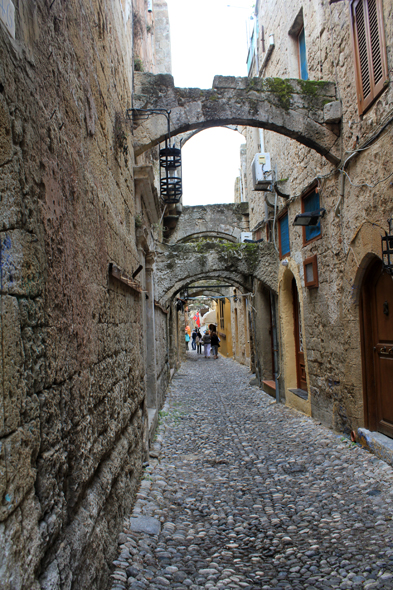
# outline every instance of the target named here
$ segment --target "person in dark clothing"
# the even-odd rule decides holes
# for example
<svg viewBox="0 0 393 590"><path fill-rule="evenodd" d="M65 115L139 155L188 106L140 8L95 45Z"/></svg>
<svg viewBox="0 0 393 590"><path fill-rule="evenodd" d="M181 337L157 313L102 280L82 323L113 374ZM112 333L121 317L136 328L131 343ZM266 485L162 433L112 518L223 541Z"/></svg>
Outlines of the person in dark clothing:
<svg viewBox="0 0 393 590"><path fill-rule="evenodd" d="M218 358L218 354L219 340L217 333L214 331L212 331L211 336L211 349L213 356L214 360Z"/></svg>
<svg viewBox="0 0 393 590"><path fill-rule="evenodd" d="M196 342L197 330L198 329L194 328L191 335L192 340L191 345L192 343L192 350L196 350Z"/></svg>
<svg viewBox="0 0 393 590"><path fill-rule="evenodd" d="M203 336L204 354L205 358L211 357L210 356L211 342L209 330L206 330Z"/></svg>
<svg viewBox="0 0 393 590"><path fill-rule="evenodd" d="M198 328L198 330L196 336L197 354L201 354L202 352L202 337L201 333Z"/></svg>

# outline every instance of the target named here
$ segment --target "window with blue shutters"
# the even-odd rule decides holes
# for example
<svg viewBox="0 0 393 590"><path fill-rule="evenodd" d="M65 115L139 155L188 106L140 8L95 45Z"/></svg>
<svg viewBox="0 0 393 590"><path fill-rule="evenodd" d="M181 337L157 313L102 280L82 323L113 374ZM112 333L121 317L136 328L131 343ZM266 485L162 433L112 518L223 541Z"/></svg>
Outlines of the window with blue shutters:
<svg viewBox="0 0 393 590"><path fill-rule="evenodd" d="M281 258L290 253L289 231L288 214L289 213L285 213L279 220L279 242L280 256Z"/></svg>
<svg viewBox="0 0 393 590"><path fill-rule="evenodd" d="M300 32L298 36L299 63L300 78L304 80L308 80L308 76L307 59L306 51L305 32L303 27Z"/></svg>
<svg viewBox="0 0 393 590"><path fill-rule="evenodd" d="M314 211L319 210L320 206L320 201L319 194L314 191L305 196L302 200L302 212L306 213ZM305 244L313 240L321 235L321 224L319 219L317 225L313 226L308 226L304 228L304 242Z"/></svg>

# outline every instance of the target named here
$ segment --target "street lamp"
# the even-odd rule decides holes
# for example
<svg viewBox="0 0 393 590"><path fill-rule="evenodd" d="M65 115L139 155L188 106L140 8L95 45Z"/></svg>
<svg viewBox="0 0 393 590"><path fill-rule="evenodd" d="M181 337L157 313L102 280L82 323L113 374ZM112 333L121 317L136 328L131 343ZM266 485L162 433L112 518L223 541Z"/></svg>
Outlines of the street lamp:
<svg viewBox="0 0 393 590"><path fill-rule="evenodd" d="M181 161L181 149L174 147L170 147L167 139L166 139L164 148L160 149L159 155L160 159L160 194L165 204L174 204L180 201L182 194Z"/></svg>
<svg viewBox="0 0 393 590"><path fill-rule="evenodd" d="M314 226L318 224L320 218L323 217L326 211L324 208L319 208L319 209L309 212L302 213L297 215L296 216L293 223L294 226Z"/></svg>

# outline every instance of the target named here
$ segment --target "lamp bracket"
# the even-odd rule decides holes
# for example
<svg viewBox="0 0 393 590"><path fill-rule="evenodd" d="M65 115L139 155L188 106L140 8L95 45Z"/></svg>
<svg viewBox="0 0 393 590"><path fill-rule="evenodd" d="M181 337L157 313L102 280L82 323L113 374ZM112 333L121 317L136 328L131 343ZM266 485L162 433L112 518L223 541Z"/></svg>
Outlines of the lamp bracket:
<svg viewBox="0 0 393 590"><path fill-rule="evenodd" d="M138 120L138 121L142 121L146 120L152 116L157 115L161 115L166 117L167 121L168 137L167 136L168 143L170 140L170 118L171 110L161 108L151 109L141 109L131 108L126 110L126 118L134 123Z"/></svg>

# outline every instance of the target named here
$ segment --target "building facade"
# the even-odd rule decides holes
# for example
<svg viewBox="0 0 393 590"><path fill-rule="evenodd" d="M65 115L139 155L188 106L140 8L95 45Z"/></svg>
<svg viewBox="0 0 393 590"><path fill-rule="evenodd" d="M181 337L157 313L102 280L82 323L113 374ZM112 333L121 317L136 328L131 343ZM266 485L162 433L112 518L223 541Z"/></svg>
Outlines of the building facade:
<svg viewBox="0 0 393 590"><path fill-rule="evenodd" d="M257 304L260 333L257 344L266 354L259 353L261 381L269 381L276 372L280 399L340 431L351 431L362 425L393 437L393 351L392 278L382 267L381 237L390 232L388 221L393 216L392 151L393 93L390 82L393 59L393 7L391 2L381 0L292 2L259 0L256 4L248 57L249 77L269 78L277 83L283 102L287 100L285 78L297 78L304 89L309 89L311 101L318 81L328 80L336 82L337 96L324 116L341 141L341 161L337 167L295 140L261 129L247 129L247 198L250 208L250 224L254 240L263 239L274 243L281 259L276 301L268 294L260 294ZM277 312L278 367L274 367L271 315ZM293 106L287 101L288 113Z"/></svg>
<svg viewBox="0 0 393 590"><path fill-rule="evenodd" d="M154 343L167 339L168 311L154 303L154 245L151 228L161 219L162 209L154 184L155 152L134 159L131 124L126 114L132 103L134 69L167 73L170 63L168 15L164 1L103 0L58 2L7 0L0 11L0 200L2 399L0 419L0 585L4 590L21 589L106 588L119 532L131 506L146 455L149 418L153 421L169 380L168 348Z"/></svg>

